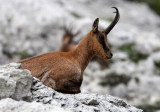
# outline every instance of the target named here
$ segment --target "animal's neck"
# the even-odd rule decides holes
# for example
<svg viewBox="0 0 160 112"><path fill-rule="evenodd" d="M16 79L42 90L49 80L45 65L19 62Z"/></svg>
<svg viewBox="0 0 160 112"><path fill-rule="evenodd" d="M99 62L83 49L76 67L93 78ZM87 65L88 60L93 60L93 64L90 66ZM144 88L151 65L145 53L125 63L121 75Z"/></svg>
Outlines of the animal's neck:
<svg viewBox="0 0 160 112"><path fill-rule="evenodd" d="M91 39L90 41L89 36L87 36L82 39L84 40L81 40L81 41L75 50L73 50L73 53L74 57L78 63L82 71L83 72L87 66L89 62L92 58L93 57L93 53L91 43Z"/></svg>

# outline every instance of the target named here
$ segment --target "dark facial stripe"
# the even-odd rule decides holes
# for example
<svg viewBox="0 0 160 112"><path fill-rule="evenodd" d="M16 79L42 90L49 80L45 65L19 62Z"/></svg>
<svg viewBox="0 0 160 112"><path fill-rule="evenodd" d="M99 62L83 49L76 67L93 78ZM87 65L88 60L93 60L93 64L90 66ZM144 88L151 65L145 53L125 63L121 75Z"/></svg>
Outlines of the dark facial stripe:
<svg viewBox="0 0 160 112"><path fill-rule="evenodd" d="M98 40L102 46L106 54L109 50L110 49L106 46L104 36L104 35L100 33L96 36L98 36Z"/></svg>

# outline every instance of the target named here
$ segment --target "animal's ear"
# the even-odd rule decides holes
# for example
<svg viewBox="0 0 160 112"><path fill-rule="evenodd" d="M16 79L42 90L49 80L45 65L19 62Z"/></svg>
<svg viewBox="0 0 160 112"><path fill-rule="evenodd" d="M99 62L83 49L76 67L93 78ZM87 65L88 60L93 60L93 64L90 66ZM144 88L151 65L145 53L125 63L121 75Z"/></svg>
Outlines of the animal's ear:
<svg viewBox="0 0 160 112"><path fill-rule="evenodd" d="M98 30L99 18L96 18L93 24L92 29L95 34L96 32L97 34Z"/></svg>

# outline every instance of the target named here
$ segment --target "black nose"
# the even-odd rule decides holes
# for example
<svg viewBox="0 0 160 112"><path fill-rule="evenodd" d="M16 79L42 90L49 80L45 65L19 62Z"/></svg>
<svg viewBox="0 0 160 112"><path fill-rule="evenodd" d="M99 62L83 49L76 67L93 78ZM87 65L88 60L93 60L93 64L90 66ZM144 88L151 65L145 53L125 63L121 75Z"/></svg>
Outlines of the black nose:
<svg viewBox="0 0 160 112"><path fill-rule="evenodd" d="M110 55L113 56L112 52Z"/></svg>

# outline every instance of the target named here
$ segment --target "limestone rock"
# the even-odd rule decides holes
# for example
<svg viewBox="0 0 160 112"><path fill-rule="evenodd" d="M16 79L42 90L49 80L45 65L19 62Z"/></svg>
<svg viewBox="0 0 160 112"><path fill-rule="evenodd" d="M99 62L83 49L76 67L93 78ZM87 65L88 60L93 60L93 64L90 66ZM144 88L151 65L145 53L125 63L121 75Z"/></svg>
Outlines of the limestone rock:
<svg viewBox="0 0 160 112"><path fill-rule="evenodd" d="M21 64L15 63L11 63L7 65L5 65L0 67L0 99L1 97L0 104L0 111L5 112L15 112L19 111L22 112L33 112L53 112L53 110L57 112L142 112L142 110L136 108L127 104L127 103L120 99L107 95L102 95L86 93L72 94L65 94L57 92L51 88L48 87L44 85L37 79L31 76L30 72L27 70L23 70L19 68L21 68ZM31 102L18 101L15 100L26 100L28 101L29 97Z"/></svg>
<svg viewBox="0 0 160 112"><path fill-rule="evenodd" d="M29 100L30 98L31 93L30 90L32 82L32 77L29 71L28 70L24 70L20 69L21 67L21 65L17 63L11 63L7 65L5 65L0 67L0 99L5 98L12 98L16 100Z"/></svg>
<svg viewBox="0 0 160 112"><path fill-rule="evenodd" d="M65 110L61 108L56 106L50 105L45 105L40 103L34 102L31 103L23 101L16 101L10 98L8 98L0 100L0 106L1 104L0 108L0 112L34 112L32 111L37 112L70 112L68 111L63 111Z"/></svg>
<svg viewBox="0 0 160 112"><path fill-rule="evenodd" d="M34 101L40 102L44 104L49 104L55 106L60 107L71 112L81 112L79 111L86 112L142 112L142 110L138 109L127 104L127 103L120 99L107 95L102 95L86 93L81 93L73 95L71 94L64 94L57 92L54 90L42 84L38 79L34 78L33 79L33 83L31 91L32 91L32 97Z"/></svg>

